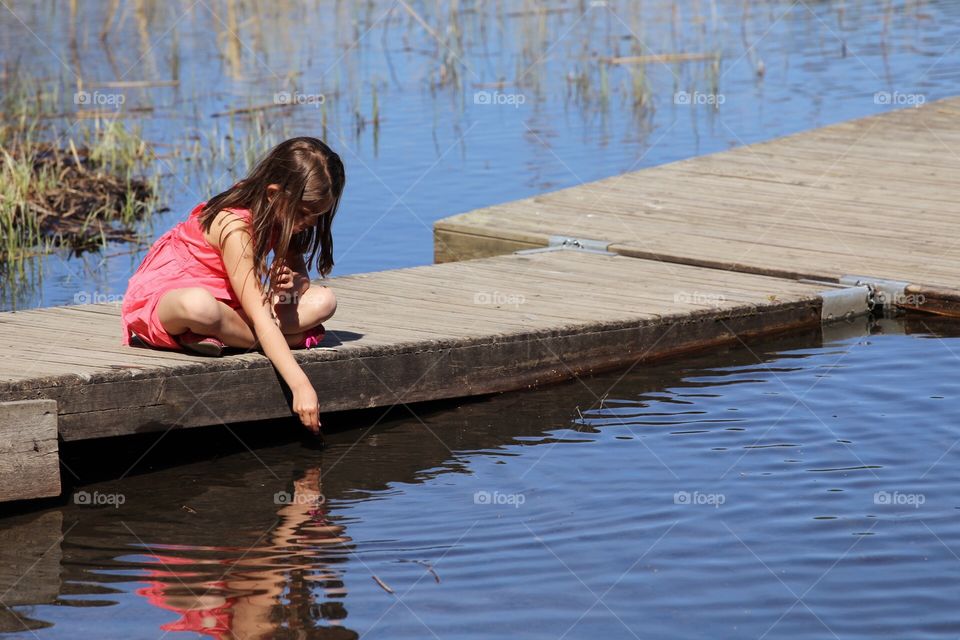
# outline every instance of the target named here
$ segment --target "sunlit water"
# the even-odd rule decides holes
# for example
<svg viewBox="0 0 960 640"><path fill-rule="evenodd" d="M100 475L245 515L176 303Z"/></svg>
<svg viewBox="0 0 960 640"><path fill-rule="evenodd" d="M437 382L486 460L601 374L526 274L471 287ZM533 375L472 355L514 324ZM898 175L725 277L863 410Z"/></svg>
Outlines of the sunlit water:
<svg viewBox="0 0 960 640"><path fill-rule="evenodd" d="M836 2L651 1L553 2L545 13L535 2L332 2L143 1L124 3L111 15L111 2L8 1L0 7L0 58L11 75L27 75L58 89L62 128L78 134L93 123L76 117L73 96L79 85L110 111L120 96L122 120L158 146L163 202L171 208L144 229L147 243L186 215L195 204L226 187L246 170L248 155L293 134L323 135L341 154L347 166L348 188L335 228L335 275L431 263L431 222L448 215L646 167L955 94L960 72L955 46L960 37L960 3L884 0ZM113 246L80 259L53 255L2 297L4 308L116 299L145 251ZM600 58L663 53L716 54L720 60L607 66ZM291 110L268 108L282 91L312 102ZM216 115L251 106L259 109L232 117ZM162 84L102 86L116 81Z"/></svg>
<svg viewBox="0 0 960 640"><path fill-rule="evenodd" d="M805 336L671 365L641 366L536 391L501 395L456 406L400 408L371 428L381 412L347 420L322 452L291 442L264 440L265 428L284 434L290 425L274 424L237 429L248 450L231 433L158 445L133 473L117 481L157 437L82 454L93 470L111 460L113 478L76 488L100 507L72 503L3 520L3 562L27 574L2 596L10 606L0 620L12 637L63 638L260 637L475 638L800 638L955 637L960 630L955 595L960 584L960 507L958 337L931 334L927 323L889 323L869 334L820 339ZM151 471L152 465L169 462L173 451L201 458L195 463Z"/></svg>

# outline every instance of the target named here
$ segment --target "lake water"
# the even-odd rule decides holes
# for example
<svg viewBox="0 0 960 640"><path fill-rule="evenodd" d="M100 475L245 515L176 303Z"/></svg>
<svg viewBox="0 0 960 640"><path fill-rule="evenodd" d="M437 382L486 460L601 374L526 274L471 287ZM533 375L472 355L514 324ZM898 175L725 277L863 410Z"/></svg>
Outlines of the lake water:
<svg viewBox="0 0 960 640"><path fill-rule="evenodd" d="M465 402L338 415L324 451L302 445L290 424L262 424L168 436L142 458L154 438L72 449L66 464L84 478L68 504L3 520L3 564L31 570L3 595L2 629L19 638L351 638L632 638L949 638L960 632L954 595L960 584L960 431L959 332L954 325L885 321L869 330L855 324L820 337L808 334L670 364L640 366L534 391L504 394ZM175 453L192 461L164 469Z"/></svg>
<svg viewBox="0 0 960 640"><path fill-rule="evenodd" d="M435 3L376 0L361 3L321 0L276 4L260 0L138 1L115 3L9 0L0 10L0 59L6 67L4 78L29 77L51 94L57 130L81 137L96 121L75 116L80 108L116 114L155 146L161 158L149 170L162 174L162 200L170 208L142 230L148 242L187 215L195 204L228 186L245 172L250 156L291 135L321 135L342 154L349 184L335 226L335 275L425 264L432 262L431 222L448 215L609 176L955 94L960 78L956 43L960 38L960 3L892 0L742 2L738 0L551 2L549 8L528 1ZM76 259L62 253L41 261L1 297L4 308L117 299L147 247L114 246ZM600 58L666 53L719 56L719 60L607 65ZM279 94L300 105L293 109L273 108ZM73 104L78 87L91 98L84 106ZM217 115L253 107L253 112Z"/></svg>

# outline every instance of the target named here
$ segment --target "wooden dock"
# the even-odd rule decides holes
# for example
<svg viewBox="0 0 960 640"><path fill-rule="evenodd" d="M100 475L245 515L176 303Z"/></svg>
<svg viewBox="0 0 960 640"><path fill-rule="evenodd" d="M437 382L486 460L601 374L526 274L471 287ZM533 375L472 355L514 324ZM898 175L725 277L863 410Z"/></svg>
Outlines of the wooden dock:
<svg viewBox="0 0 960 640"><path fill-rule="evenodd" d="M296 353L320 395L323 411L373 407L517 389L602 369L820 324L824 286L577 250L512 255L328 279L340 303L321 348ZM7 356L0 366L0 399L7 445L0 462L0 495L7 499L57 495L57 439L67 441L290 416L289 399L269 360L255 352L214 359L120 345L118 308L115 304L48 308L0 314L0 341ZM22 483L24 469L32 469L47 482Z"/></svg>
<svg viewBox="0 0 960 640"><path fill-rule="evenodd" d="M439 220L434 227L437 262L489 256L525 248L547 246L553 238L581 239L625 256L796 279L807 278L836 282L852 276L901 282L897 305L957 315L960 308L960 98L950 98L903 110L842 123L783 138L647 169Z"/></svg>
<svg viewBox="0 0 960 640"><path fill-rule="evenodd" d="M949 171L960 167L949 147L960 140L960 100L946 100L917 109L865 119L741 149L646 170L441 220L435 226L438 264L327 279L340 303L321 348L296 353L317 389L324 412L391 405L512 390L598 371L820 325L841 317L866 313L876 301L950 314L960 300L960 252L954 239L957 191ZM0 363L0 502L59 495L59 444L63 442L290 416L289 395L268 360L257 352L213 358L121 346L118 305L85 305L0 313L0 341L7 357Z"/></svg>

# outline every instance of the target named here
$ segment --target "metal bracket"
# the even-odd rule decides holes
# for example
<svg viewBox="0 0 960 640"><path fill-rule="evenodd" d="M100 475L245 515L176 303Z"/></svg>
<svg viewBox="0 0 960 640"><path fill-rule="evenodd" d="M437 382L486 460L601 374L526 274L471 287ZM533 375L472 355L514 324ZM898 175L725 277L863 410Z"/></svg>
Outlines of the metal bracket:
<svg viewBox="0 0 960 640"><path fill-rule="evenodd" d="M607 250L611 243L603 240L579 238L564 236L550 236L547 247L540 247L532 249L519 250L514 252L516 254L525 254L546 252L566 249L570 249L608 255L617 255Z"/></svg>
<svg viewBox="0 0 960 640"><path fill-rule="evenodd" d="M821 322L828 322L865 314L869 313L872 307L871 296L871 289L865 285L836 289L832 289L821 293L822 305Z"/></svg>
<svg viewBox="0 0 960 640"><path fill-rule="evenodd" d="M840 283L852 286L866 286L870 288L871 294L871 306L893 307L905 298L905 289L910 283L903 281L876 278L865 276L848 275L840 278Z"/></svg>

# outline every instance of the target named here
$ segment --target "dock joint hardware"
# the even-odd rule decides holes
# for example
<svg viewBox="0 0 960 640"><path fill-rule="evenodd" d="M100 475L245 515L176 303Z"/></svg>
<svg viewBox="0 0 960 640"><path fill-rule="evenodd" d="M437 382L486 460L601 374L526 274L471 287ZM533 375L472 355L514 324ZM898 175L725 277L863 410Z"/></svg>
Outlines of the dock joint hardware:
<svg viewBox="0 0 960 640"><path fill-rule="evenodd" d="M608 255L617 255L607 249L611 243L604 240L571 237L556 235L549 237L548 245L545 247L515 251L514 254L522 254L539 253L560 250L575 250Z"/></svg>
<svg viewBox="0 0 960 640"><path fill-rule="evenodd" d="M906 288L909 284L908 282L895 280L853 275L848 275L840 278L839 282L844 285L853 286L867 286L870 291L870 308L880 307L890 309L901 304L906 298Z"/></svg>
<svg viewBox="0 0 960 640"><path fill-rule="evenodd" d="M822 301L821 322L830 322L862 315L869 313L871 308L870 295L870 290L866 285L852 286L841 288L834 288L824 291L820 295Z"/></svg>
<svg viewBox="0 0 960 640"><path fill-rule="evenodd" d="M861 276L849 275L841 277L835 287L821 293L823 304L821 317L824 322L870 313L877 309L889 310L897 306L904 298L908 282Z"/></svg>

